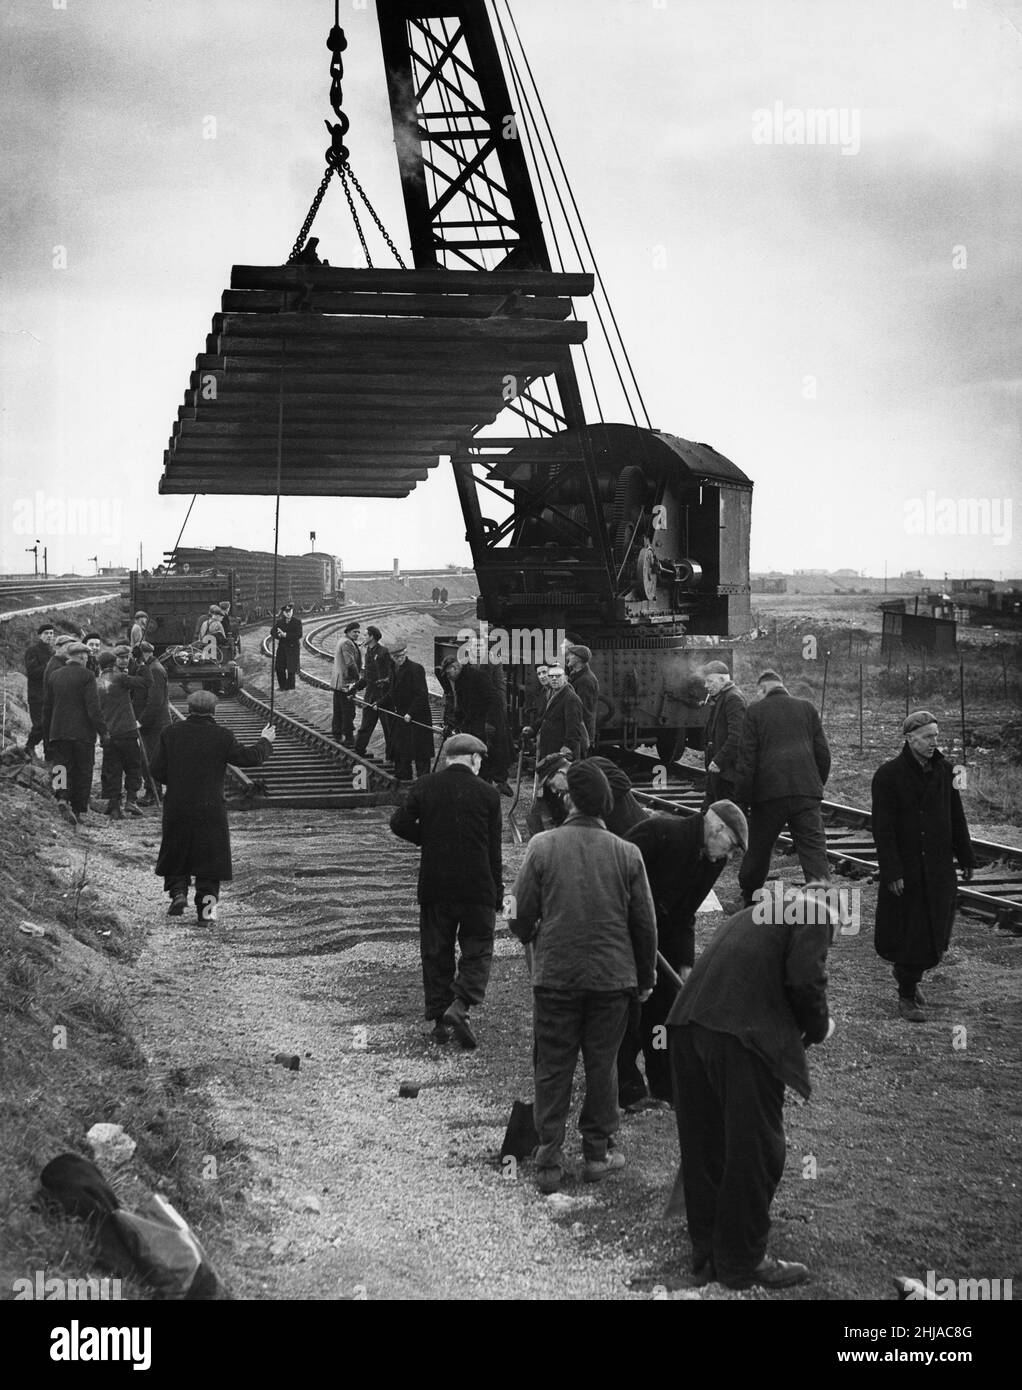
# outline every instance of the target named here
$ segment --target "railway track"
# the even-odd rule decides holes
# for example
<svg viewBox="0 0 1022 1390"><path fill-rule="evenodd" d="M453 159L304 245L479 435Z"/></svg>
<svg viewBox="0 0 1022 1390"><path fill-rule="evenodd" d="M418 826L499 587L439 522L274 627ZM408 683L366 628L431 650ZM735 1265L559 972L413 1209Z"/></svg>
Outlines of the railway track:
<svg viewBox="0 0 1022 1390"><path fill-rule="evenodd" d="M303 721L274 707L272 714L268 703L244 687L235 696L218 699L217 721L231 730L242 744L254 742L265 724L272 721L277 733L273 754L262 766L255 770L227 769L235 808L249 810L332 809L353 810L397 803L400 787L392 772L371 758L364 758ZM326 661L333 655L313 643L313 638L325 638L353 620L367 622L401 611L421 611L425 606L421 601L413 603L351 607L311 625L309 636L303 640L307 649ZM322 690L332 689L330 680L302 671L301 679ZM186 697L183 691L170 701L177 717L186 717ZM270 656L269 637L261 643L265 655Z"/></svg>
<svg viewBox="0 0 1022 1390"><path fill-rule="evenodd" d="M1022 849L974 839L972 843L977 865L971 882L958 884L958 909L982 918L995 928L1022 934ZM870 811L824 800L822 807L828 857L842 876L853 878L872 878L878 874L877 854L871 831ZM630 753L621 758L632 779L636 799L653 809L681 814L696 814L702 802L705 772L679 764L675 766L666 787L654 782L652 769L655 759ZM792 848L791 837L784 833L777 841L782 850Z"/></svg>

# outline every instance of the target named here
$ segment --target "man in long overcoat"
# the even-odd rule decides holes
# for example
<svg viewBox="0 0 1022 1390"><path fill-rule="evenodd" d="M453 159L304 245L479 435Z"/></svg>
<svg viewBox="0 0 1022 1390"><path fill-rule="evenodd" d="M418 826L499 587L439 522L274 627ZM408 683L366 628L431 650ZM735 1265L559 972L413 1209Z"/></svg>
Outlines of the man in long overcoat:
<svg viewBox="0 0 1022 1390"><path fill-rule="evenodd" d="M487 751L481 774L485 780L496 784L503 794L512 794L506 781L509 757L509 744L506 719L498 682L494 678L494 668L478 664L474 661L463 662L456 656L445 658L441 670L441 682L447 686L453 697L452 722L457 731L471 735L485 744Z"/></svg>
<svg viewBox="0 0 1022 1390"><path fill-rule="evenodd" d="M404 804L394 812L389 825L394 834L421 847L418 893L420 908L420 939L426 1018L434 1022L434 1039L445 1043L450 1028L463 1047L474 1048L477 1042L469 1021L469 1008L482 1003L491 968L496 910L503 896L501 836L502 818L500 795L478 776L487 745L469 734L456 734L444 745L445 767L414 783ZM455 944L460 948L460 959L455 969Z"/></svg>
<svg viewBox="0 0 1022 1390"><path fill-rule="evenodd" d="M971 841L960 795L955 787L952 768L937 749L938 725L934 715L919 709L904 720L905 745L898 757L881 765L872 781L872 828L878 856L880 883L877 902L874 943L877 954L893 964L901 1016L912 1023L926 1021L919 987L924 971L939 963L949 943L954 917L957 889L955 859L966 881L971 880L974 863Z"/></svg>
<svg viewBox="0 0 1022 1390"><path fill-rule="evenodd" d="M394 712L391 743L395 777L401 780L411 780L413 762L417 778L430 773L434 751L432 717L425 671L422 665L408 659L406 642L401 641L391 647L394 673L391 695Z"/></svg>
<svg viewBox="0 0 1022 1390"><path fill-rule="evenodd" d="M215 722L216 695L209 691L194 691L188 698L188 717L164 729L152 768L153 778L167 785L163 806L163 834L155 872L164 877L166 890L171 897L169 916L184 914L191 877L195 878L195 903L199 924L215 920L221 883L233 877L228 820L223 798L224 778L228 764L241 768L259 766L270 754L276 736L272 724L264 727L256 744L241 745L230 731Z"/></svg>

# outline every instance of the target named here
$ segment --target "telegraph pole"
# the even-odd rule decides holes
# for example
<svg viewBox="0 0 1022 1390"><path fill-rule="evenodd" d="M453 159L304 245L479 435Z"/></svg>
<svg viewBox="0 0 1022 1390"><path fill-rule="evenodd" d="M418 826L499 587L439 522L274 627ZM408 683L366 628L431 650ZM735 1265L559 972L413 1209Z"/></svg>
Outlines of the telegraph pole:
<svg viewBox="0 0 1022 1390"><path fill-rule="evenodd" d="M34 547L25 547L26 553L32 553L34 560L34 576L37 577L39 572L38 563L39 542L37 538Z"/></svg>

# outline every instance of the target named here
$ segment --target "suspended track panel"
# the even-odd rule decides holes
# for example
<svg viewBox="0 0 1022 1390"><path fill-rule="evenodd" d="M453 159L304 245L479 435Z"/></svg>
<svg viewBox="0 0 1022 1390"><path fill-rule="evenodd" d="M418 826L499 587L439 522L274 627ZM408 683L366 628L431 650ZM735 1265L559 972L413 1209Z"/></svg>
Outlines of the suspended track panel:
<svg viewBox="0 0 1022 1390"><path fill-rule="evenodd" d="M280 432L280 488L287 495L402 497L408 495L444 454L451 454L476 431L493 422L513 397L535 380L570 363L571 346L586 341L586 324L570 319L572 296L592 293L592 275L537 272L366 271L318 266L237 267L191 378L165 454L160 493L274 494L276 487Z"/></svg>

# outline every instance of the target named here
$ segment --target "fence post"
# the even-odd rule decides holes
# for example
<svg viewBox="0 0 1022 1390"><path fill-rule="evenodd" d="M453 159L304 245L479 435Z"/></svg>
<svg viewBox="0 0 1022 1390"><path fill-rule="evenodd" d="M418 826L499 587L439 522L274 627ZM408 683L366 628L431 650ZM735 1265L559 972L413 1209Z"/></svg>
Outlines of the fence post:
<svg viewBox="0 0 1022 1390"><path fill-rule="evenodd" d="M908 664L906 664L905 673L905 716L907 719L909 712L910 690L910 669Z"/></svg>
<svg viewBox="0 0 1022 1390"><path fill-rule="evenodd" d="M821 697L820 718L822 724L825 707L829 662L829 651L825 657L825 662L823 680L823 685Z"/></svg>
<svg viewBox="0 0 1022 1390"><path fill-rule="evenodd" d="M858 689L859 709L859 748L860 756L864 751L863 722L863 665L860 661L859 666L859 685Z"/></svg>
<svg viewBox="0 0 1022 1390"><path fill-rule="evenodd" d="M964 659L959 662L960 688L960 714L963 757L963 764L967 764L966 729L964 670Z"/></svg>

